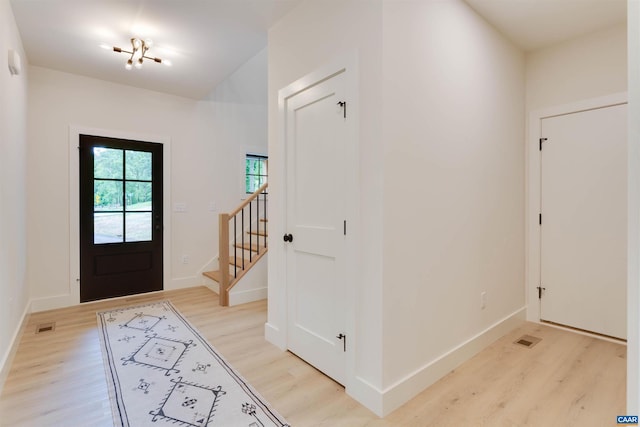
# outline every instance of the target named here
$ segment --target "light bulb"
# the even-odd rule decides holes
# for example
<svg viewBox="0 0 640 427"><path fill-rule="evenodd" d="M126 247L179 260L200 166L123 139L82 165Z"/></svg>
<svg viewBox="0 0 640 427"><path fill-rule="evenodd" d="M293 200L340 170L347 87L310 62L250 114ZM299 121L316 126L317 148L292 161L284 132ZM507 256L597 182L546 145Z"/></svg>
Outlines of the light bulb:
<svg viewBox="0 0 640 427"><path fill-rule="evenodd" d="M141 41L139 39L135 38L131 40L135 50L139 49L141 45Z"/></svg>
<svg viewBox="0 0 640 427"><path fill-rule="evenodd" d="M140 58L136 61L135 66L138 69L142 68L143 63L143 59L141 58Z"/></svg>
<svg viewBox="0 0 640 427"><path fill-rule="evenodd" d="M166 60L165 59L161 60L161 62L163 65L169 66L172 66L172 62L170 60Z"/></svg>
<svg viewBox="0 0 640 427"><path fill-rule="evenodd" d="M126 70L131 70L132 68L132 61L133 60L129 59L126 64L125 67Z"/></svg>
<svg viewBox="0 0 640 427"><path fill-rule="evenodd" d="M144 44L145 44L147 48L151 48L153 44L153 40L149 39L145 39L147 40L144 40Z"/></svg>

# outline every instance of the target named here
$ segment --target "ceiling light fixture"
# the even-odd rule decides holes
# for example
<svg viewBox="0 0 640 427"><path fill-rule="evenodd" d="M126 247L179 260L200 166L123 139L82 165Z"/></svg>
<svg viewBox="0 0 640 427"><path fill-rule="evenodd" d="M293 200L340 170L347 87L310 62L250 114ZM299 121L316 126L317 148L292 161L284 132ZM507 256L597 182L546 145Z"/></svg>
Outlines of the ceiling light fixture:
<svg viewBox="0 0 640 427"><path fill-rule="evenodd" d="M147 51L152 47L152 40L144 40L136 38L131 38L131 51L125 50L119 47L113 46L113 52L131 54L125 65L125 69L130 70L135 66L135 68L139 69L143 66L144 59L148 59L157 63L161 63L166 65L170 65L169 62L160 58L147 56Z"/></svg>

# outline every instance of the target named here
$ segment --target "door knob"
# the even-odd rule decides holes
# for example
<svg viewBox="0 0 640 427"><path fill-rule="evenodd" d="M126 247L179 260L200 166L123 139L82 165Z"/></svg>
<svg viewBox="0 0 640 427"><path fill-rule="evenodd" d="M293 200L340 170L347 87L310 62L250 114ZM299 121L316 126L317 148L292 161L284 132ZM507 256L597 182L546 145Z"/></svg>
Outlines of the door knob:
<svg viewBox="0 0 640 427"><path fill-rule="evenodd" d="M283 240L286 242L291 242L293 241L293 237L292 234L286 234L283 236Z"/></svg>

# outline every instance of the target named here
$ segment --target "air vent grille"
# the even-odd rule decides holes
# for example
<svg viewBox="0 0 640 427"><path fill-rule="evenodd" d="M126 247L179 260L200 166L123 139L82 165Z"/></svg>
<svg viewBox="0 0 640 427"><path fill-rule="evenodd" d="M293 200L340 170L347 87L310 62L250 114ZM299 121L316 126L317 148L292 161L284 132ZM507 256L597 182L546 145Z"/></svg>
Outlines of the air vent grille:
<svg viewBox="0 0 640 427"><path fill-rule="evenodd" d="M47 332L51 332L55 330L55 322L50 322L46 323L38 324L36 328L36 332L34 333L38 334Z"/></svg>
<svg viewBox="0 0 640 427"><path fill-rule="evenodd" d="M514 343L525 347L530 348L534 347L537 343L541 341L541 338L535 337L528 335L524 335L515 341Z"/></svg>

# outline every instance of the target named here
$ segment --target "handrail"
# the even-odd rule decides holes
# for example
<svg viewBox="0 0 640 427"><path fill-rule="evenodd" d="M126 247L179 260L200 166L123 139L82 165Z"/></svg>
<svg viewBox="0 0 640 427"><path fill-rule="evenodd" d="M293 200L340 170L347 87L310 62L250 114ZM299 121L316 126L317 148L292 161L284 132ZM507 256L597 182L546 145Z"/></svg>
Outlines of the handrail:
<svg viewBox="0 0 640 427"><path fill-rule="evenodd" d="M240 204L238 208L230 213L229 214L230 218L238 214L245 207L254 200L261 194L265 191L268 186L268 183L265 183L260 187L248 198L242 203Z"/></svg>
<svg viewBox="0 0 640 427"><path fill-rule="evenodd" d="M219 295L220 305L229 306L229 291L238 281L267 251L267 238L266 223L265 221L261 235L260 230L261 219L267 220L266 191L269 183L265 183L243 202L232 212L219 214L219 244L220 290ZM241 253L246 249L245 240L245 208L249 208L249 250L249 259L247 263L243 255L238 261L238 249L236 240L238 236L238 216L240 216L240 233ZM233 238L235 243L233 259L234 270L232 278L229 269L231 258L229 250L231 244L230 235L230 226L231 218L233 218ZM253 201L256 205L256 224L255 233L253 227ZM260 197L261 193L263 196L262 219L260 213ZM254 233L255 235L255 247L257 254L253 254L254 243L253 245ZM260 247L260 237L263 237L263 248Z"/></svg>

